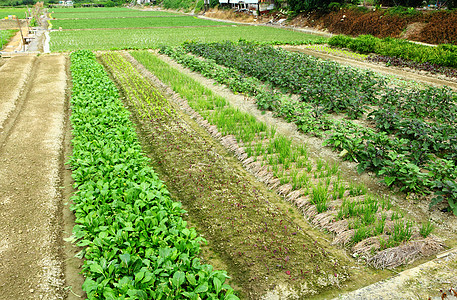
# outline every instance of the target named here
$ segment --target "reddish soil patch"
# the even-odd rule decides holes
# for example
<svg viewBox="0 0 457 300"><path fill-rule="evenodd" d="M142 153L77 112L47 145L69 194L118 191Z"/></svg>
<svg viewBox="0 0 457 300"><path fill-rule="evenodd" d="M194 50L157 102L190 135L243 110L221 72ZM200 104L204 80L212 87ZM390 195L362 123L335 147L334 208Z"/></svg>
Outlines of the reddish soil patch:
<svg viewBox="0 0 457 300"><path fill-rule="evenodd" d="M324 12L314 11L300 14L285 24L297 27L310 27L315 29L328 31L334 34L343 34L355 36L363 34L369 34L381 38L388 37L405 38L421 42L434 44L447 43L457 43L457 11L420 11L413 15L390 14L384 10L369 10L362 8L355 9L342 9L325 13ZM288 17L280 13L274 13L264 14L258 17L251 16L245 13L214 9L204 13L207 17L225 20L230 20L238 22L252 22L265 23L287 18Z"/></svg>

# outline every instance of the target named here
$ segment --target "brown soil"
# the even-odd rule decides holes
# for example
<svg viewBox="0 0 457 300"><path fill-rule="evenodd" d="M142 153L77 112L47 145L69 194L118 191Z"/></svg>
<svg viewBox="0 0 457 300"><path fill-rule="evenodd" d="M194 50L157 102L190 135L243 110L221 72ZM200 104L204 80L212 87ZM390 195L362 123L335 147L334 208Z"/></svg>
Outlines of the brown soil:
<svg viewBox="0 0 457 300"><path fill-rule="evenodd" d="M401 33L399 37L405 39L413 39L420 35L420 34L426 25L425 23L417 22L409 24L408 24L405 30Z"/></svg>
<svg viewBox="0 0 457 300"><path fill-rule="evenodd" d="M236 12L232 10L220 10L216 8L208 10L209 11L205 12L205 16L209 18L213 18L223 20L227 20L246 23L251 23L258 19L251 14L239 12Z"/></svg>
<svg viewBox="0 0 457 300"><path fill-rule="evenodd" d="M63 251L62 231L65 221L62 216L64 192L59 188L65 181L61 170L63 163L63 141L65 136L66 96L66 58L62 55L47 55L39 57L19 56L11 58L0 68L2 81L0 97L10 100L0 107L0 114L2 121L0 132L0 237L0 294L2 299L64 299L69 289L65 287L65 255Z"/></svg>

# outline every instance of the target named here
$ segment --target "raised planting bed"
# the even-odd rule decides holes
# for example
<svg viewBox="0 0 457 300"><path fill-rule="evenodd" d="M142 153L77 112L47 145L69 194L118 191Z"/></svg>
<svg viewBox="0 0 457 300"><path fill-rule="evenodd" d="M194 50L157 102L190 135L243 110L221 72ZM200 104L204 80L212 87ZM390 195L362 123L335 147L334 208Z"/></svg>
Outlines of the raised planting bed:
<svg viewBox="0 0 457 300"><path fill-rule="evenodd" d="M100 64L96 62L94 54L88 51L78 51L71 54L72 96L71 101L73 136L73 154L69 162L77 191L72 199L76 222L71 240L84 249L77 255L84 260L82 271L86 278L83 287L89 299L225 299L239 299L233 293L233 289L224 282L228 277L226 272L213 270L211 265L201 263L199 257L200 243L204 241L182 218L183 210L180 203L172 200L166 187L149 165L149 159L143 154L128 112L123 105L116 87Z"/></svg>
<svg viewBox="0 0 457 300"><path fill-rule="evenodd" d="M228 146L238 148L235 136L226 134L236 131L243 136L254 138L261 136L275 138L275 132L253 118L230 107L225 100L178 72L148 53L132 53L136 56L142 54L147 64L158 76L172 80L168 84L184 95L191 105L203 114L196 113L179 94L170 95L171 101L163 97L150 97L158 94L157 89L129 62L134 60L112 52L100 55L102 60L122 88L126 103L134 114L143 142L156 168L166 180L172 194L179 198L188 211L189 219L210 243L206 259L226 266L234 286L239 286L242 298L257 299L264 295L295 295L302 298L318 294L322 295L335 293L335 286L347 286L355 284L360 273L368 280L373 280L375 275L357 267L309 226L290 204L286 203L279 197L269 192L264 185L256 181L214 138L219 139ZM181 106L212 133L213 137L188 117L175 109L175 105ZM212 120L218 120L220 126L210 126ZM298 149L306 161L306 149ZM288 141L278 136L277 141ZM207 123L201 115L206 115Z"/></svg>

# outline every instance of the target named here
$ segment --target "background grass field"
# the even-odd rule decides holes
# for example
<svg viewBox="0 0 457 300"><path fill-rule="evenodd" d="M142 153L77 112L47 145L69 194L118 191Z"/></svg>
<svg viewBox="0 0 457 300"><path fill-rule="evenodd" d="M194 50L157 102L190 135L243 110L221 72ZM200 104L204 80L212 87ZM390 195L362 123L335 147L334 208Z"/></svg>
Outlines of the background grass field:
<svg viewBox="0 0 457 300"><path fill-rule="evenodd" d="M171 16L167 17L159 17L129 18L118 18L88 19L52 20L53 28L72 29L82 29L115 28L134 28L157 27L195 26L226 26L226 23L203 19L191 16Z"/></svg>
<svg viewBox="0 0 457 300"><path fill-rule="evenodd" d="M25 12L28 10L25 8L0 8L0 19L2 19L8 16L9 15L15 15L20 19L24 19L25 17Z"/></svg>
<svg viewBox="0 0 457 300"><path fill-rule="evenodd" d="M51 41L50 43L52 51L72 51L80 49L97 50L130 49L144 49L157 48L163 45L170 45L175 46L189 40L208 42L230 40L235 41L241 39L250 40L260 42L271 42L275 41L286 42L299 42L307 40L313 40L322 39L322 37L295 31L263 26L241 26L229 25L224 27L176 28L131 29L121 30L112 29L104 30L95 30L55 31L51 33Z"/></svg>
<svg viewBox="0 0 457 300"><path fill-rule="evenodd" d="M175 13L163 11L142 11L129 9L125 10L121 10L110 8L100 8L100 10L87 10L77 11L73 10L65 11L61 9L55 9L53 8L48 10L51 14L52 18L59 19L90 19L113 18L143 17L168 16L181 16L182 14Z"/></svg>

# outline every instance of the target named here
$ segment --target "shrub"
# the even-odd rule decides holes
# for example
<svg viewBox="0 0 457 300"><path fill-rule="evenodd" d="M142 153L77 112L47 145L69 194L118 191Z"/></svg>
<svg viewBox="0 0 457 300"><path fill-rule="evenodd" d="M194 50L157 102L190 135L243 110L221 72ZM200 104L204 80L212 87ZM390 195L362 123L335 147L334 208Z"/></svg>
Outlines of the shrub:
<svg viewBox="0 0 457 300"><path fill-rule="evenodd" d="M349 48L354 51L367 54L367 53L371 53L375 52L377 45L380 41L381 40L377 38L370 35L361 35L357 38L352 40L350 44L349 43Z"/></svg>
<svg viewBox="0 0 457 300"><path fill-rule="evenodd" d="M343 48L349 48L349 44L353 41L353 38L349 36L345 35L336 35L329 39L328 44L332 46Z"/></svg>

